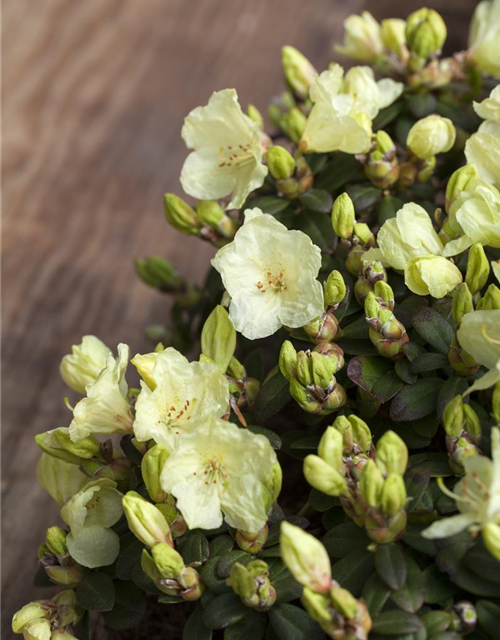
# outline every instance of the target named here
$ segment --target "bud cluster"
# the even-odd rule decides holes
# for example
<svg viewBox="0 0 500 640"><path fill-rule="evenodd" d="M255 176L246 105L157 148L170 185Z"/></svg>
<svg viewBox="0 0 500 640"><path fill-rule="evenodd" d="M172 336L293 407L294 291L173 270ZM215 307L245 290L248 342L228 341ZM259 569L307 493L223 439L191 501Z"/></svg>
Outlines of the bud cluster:
<svg viewBox="0 0 500 640"><path fill-rule="evenodd" d="M443 423L446 433L446 444L449 457L449 461L452 471L458 475L462 475L464 472L463 462L466 457L477 455L481 455L481 451L479 447L481 438L481 427L479 417L472 407L468 404L463 402L462 396L458 395L447 404L443 414Z"/></svg>
<svg viewBox="0 0 500 640"><path fill-rule="evenodd" d="M339 497L345 512L360 526L364 527L371 539L380 544L391 542L397 539L404 533L407 518L405 508L407 497L403 477L408 460L408 451L405 444L397 434L388 430L380 439L375 450L369 427L361 419L352 415L347 418L343 416L338 417L332 426L327 428L320 441L317 455L308 455L304 461L304 475L311 486L327 495Z"/></svg>
<svg viewBox="0 0 500 640"><path fill-rule="evenodd" d="M67 589L60 592L51 600L39 600L31 602L20 609L14 616L12 622L12 629L15 634L23 634L24 638L37 640L60 637L66 640L76 639L73 633L73 626L77 624L85 611L77 604L75 593L72 589Z"/></svg>
<svg viewBox="0 0 500 640"><path fill-rule="evenodd" d="M369 326L369 336L371 341L381 355L394 360L401 358L404 353L404 345L409 342L409 337L404 326L395 316L393 312L394 306L394 296L392 288L383 280L380 280L375 283L373 292L369 292L365 298L364 305L366 320Z"/></svg>
<svg viewBox="0 0 500 640"><path fill-rule="evenodd" d="M40 546L38 550L38 561L52 582L70 587L74 587L80 582L87 572L85 568L78 564L70 555L66 543L67 532L57 526L52 526L47 531L45 543Z"/></svg>
<svg viewBox="0 0 500 640"><path fill-rule="evenodd" d="M239 595L243 603L247 606L258 611L265 611L271 608L276 600L276 591L272 585L269 577L268 566L265 561L256 559L251 561L246 566L236 561L232 566L230 576L226 583L231 586L236 594Z"/></svg>

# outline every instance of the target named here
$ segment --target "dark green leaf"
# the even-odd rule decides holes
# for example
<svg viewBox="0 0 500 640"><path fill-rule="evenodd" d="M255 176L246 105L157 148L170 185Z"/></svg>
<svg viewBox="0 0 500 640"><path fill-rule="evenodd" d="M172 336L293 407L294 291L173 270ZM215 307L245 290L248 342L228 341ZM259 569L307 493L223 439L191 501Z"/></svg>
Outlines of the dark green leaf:
<svg viewBox="0 0 500 640"><path fill-rule="evenodd" d="M76 626L74 630L75 637L79 640L91 640L91 633L90 616L88 611L85 611L81 619Z"/></svg>
<svg viewBox="0 0 500 640"><path fill-rule="evenodd" d="M312 508L313 508L317 511L322 512L326 511L331 508L337 504L336 498L325 494L313 488L309 497L309 502Z"/></svg>
<svg viewBox="0 0 500 640"><path fill-rule="evenodd" d="M277 604L270 609L268 613L271 625L277 637L281 640L323 640L325 636L317 623L312 620L304 610L296 606L289 604Z"/></svg>
<svg viewBox="0 0 500 640"><path fill-rule="evenodd" d="M228 578L230 574L232 565L236 562L245 565L252 559L252 555L240 549L236 549L227 553L220 558L217 566L217 573L220 578Z"/></svg>
<svg viewBox="0 0 500 640"><path fill-rule="evenodd" d="M362 317L342 328L342 338L357 339L357 340L362 339L369 340L369 328L365 318Z"/></svg>
<svg viewBox="0 0 500 640"><path fill-rule="evenodd" d="M328 190L332 192L339 190L349 182L362 174L362 166L353 155L338 152L333 155L331 160L327 163L325 167L315 179L315 187Z"/></svg>
<svg viewBox="0 0 500 640"><path fill-rule="evenodd" d="M443 384L443 380L436 378L424 378L419 380L415 384L404 386L393 399L391 403L390 412L391 419L395 421L410 421L419 419L425 417L434 412L435 412L438 394Z"/></svg>
<svg viewBox="0 0 500 640"><path fill-rule="evenodd" d="M246 616L238 622L228 627L224 630L224 640L260 640L264 637L268 623L268 619L267 615L253 610L249 610Z"/></svg>
<svg viewBox="0 0 500 640"><path fill-rule="evenodd" d="M368 607L372 619L379 615L388 600L392 590L382 581L376 572L374 572L365 583L361 595Z"/></svg>
<svg viewBox="0 0 500 640"><path fill-rule="evenodd" d="M497 639L500 627L500 604L495 603L484 600L481 600L476 603L476 609L480 627L493 639Z"/></svg>
<svg viewBox="0 0 500 640"><path fill-rule="evenodd" d="M243 619L249 610L241 601L240 597L234 593L220 594L210 602L203 611L202 619L205 626L211 629L222 629L228 626L236 623Z"/></svg>
<svg viewBox="0 0 500 640"><path fill-rule="evenodd" d="M134 566L132 571L131 578L134 583L143 591L150 593L158 593L158 590L155 585L153 581L142 569L140 561Z"/></svg>
<svg viewBox="0 0 500 640"><path fill-rule="evenodd" d="M421 307L413 313L412 317L413 327L421 337L437 351L446 356L448 353L450 345L454 336L454 332L452 327L443 317L443 316L434 309L429 307Z"/></svg>
<svg viewBox="0 0 500 640"><path fill-rule="evenodd" d="M308 191L299 197L300 203L307 209L322 213L331 214L333 202L333 198L329 192L325 190L316 188L313 188Z"/></svg>
<svg viewBox="0 0 500 640"><path fill-rule="evenodd" d="M432 114L435 113L437 105L437 100L432 93L418 93L413 95L408 99L407 104L408 109L416 118L420 119Z"/></svg>
<svg viewBox="0 0 500 640"><path fill-rule="evenodd" d="M394 370L393 364L385 359L376 357L357 356L351 359L347 368L347 375L354 383L375 397L383 403L394 397L403 386L403 383Z"/></svg>
<svg viewBox="0 0 500 640"><path fill-rule="evenodd" d="M226 584L226 578L218 575L217 570L217 566L220 560L220 556L215 556L207 561L200 571L200 574L204 582L210 590L218 594L223 593L232 592L232 588Z"/></svg>
<svg viewBox="0 0 500 640"><path fill-rule="evenodd" d="M454 596L458 589L456 585L451 582L448 575L439 571L439 569L434 563L425 569L423 573L424 581L424 601L429 604L443 604Z"/></svg>
<svg viewBox="0 0 500 640"><path fill-rule="evenodd" d="M411 364L410 369L411 372L417 374L433 371L449 366L448 358L440 353L429 352L421 354L415 358Z"/></svg>
<svg viewBox="0 0 500 640"><path fill-rule="evenodd" d="M40 588L44 588L53 587L54 583L50 579L45 570L45 568L39 565L36 570L35 574L33 578L33 586Z"/></svg>
<svg viewBox="0 0 500 640"><path fill-rule="evenodd" d="M289 602L298 599L302 594L303 588L292 576L288 570L286 570L280 574L277 579L273 579L272 583L276 591L278 602Z"/></svg>
<svg viewBox="0 0 500 640"><path fill-rule="evenodd" d="M112 611L108 611L103 613L105 624L115 630L123 630L131 628L139 624L146 610L146 600L142 591L133 582L116 582L115 587L116 591L115 596L115 603Z"/></svg>
<svg viewBox="0 0 500 640"><path fill-rule="evenodd" d="M406 384L410 385L415 383L419 376L411 371L411 363L408 359L404 358L395 362L395 370L397 374Z"/></svg>
<svg viewBox="0 0 500 640"><path fill-rule="evenodd" d="M210 541L210 557L212 557L226 554L233 549L234 545L234 539L229 535L220 535Z"/></svg>
<svg viewBox="0 0 500 640"><path fill-rule="evenodd" d="M381 192L378 188L374 187L369 184L356 184L348 187L347 191L353 202L356 212L360 211L364 211L371 208L381 197Z"/></svg>
<svg viewBox="0 0 500 640"><path fill-rule="evenodd" d="M404 586L391 594L391 601L397 605L401 609L410 613L416 613L421 607L424 601L424 576L418 565L411 556L407 555L405 557L407 569L407 577Z"/></svg>
<svg viewBox="0 0 500 640"><path fill-rule="evenodd" d="M434 556L436 553L435 545L433 541L422 537L421 532L428 526L426 525L409 524L403 537L402 541L409 546L419 552L429 556Z"/></svg>
<svg viewBox="0 0 500 640"><path fill-rule="evenodd" d="M400 589L404 586L407 576L407 567L404 556L400 548L394 543L378 545L375 555L375 567L379 576L391 589L396 590Z"/></svg>
<svg viewBox="0 0 500 640"><path fill-rule="evenodd" d="M259 426L252 425L248 425L248 431L260 435L267 437L273 449L277 450L281 449L282 445L282 441L279 435L275 431Z"/></svg>
<svg viewBox="0 0 500 640"><path fill-rule="evenodd" d="M126 435L121 438L120 442L120 446L122 450L130 461L134 464L140 466L142 461L142 456L138 449L133 445L132 440L132 436Z"/></svg>
<svg viewBox="0 0 500 640"><path fill-rule="evenodd" d="M257 380L261 381L263 377L263 363L262 350L258 348L250 352L248 356L244 359L244 364L246 371L248 377L252 377L257 379Z"/></svg>
<svg viewBox="0 0 500 640"><path fill-rule="evenodd" d="M401 112L403 108L403 101L398 101L400 102L395 102L388 106L380 110L376 117L373 121L373 128L375 132L379 129L383 129L396 118Z"/></svg>
<svg viewBox="0 0 500 640"><path fill-rule="evenodd" d="M182 640L211 640L213 636L213 631L204 625L203 620L203 610L202 606L198 606L189 617L184 627L183 632Z"/></svg>
<svg viewBox="0 0 500 640"><path fill-rule="evenodd" d="M332 572L336 579L342 586L350 591L356 597L358 597L366 580L372 572L374 567L374 554L366 550L356 550L345 556L334 564Z"/></svg>
<svg viewBox="0 0 500 640"><path fill-rule="evenodd" d="M307 431L292 430L283 434L283 450L289 455L298 459L304 459L308 453L316 452L319 443L320 435L306 436Z"/></svg>
<svg viewBox="0 0 500 640"><path fill-rule="evenodd" d="M388 220L395 217L398 211L403 207L404 203L401 199L396 197L391 196L387 196L382 199L378 212L377 222L381 226Z"/></svg>
<svg viewBox="0 0 500 640"><path fill-rule="evenodd" d="M458 376L454 376L445 381L440 390L437 400L437 413L441 421L446 406L455 396L464 394L463 393L467 390L469 385L463 377Z"/></svg>
<svg viewBox="0 0 500 640"><path fill-rule="evenodd" d="M115 600L115 587L112 578L103 572L94 572L86 575L77 586L75 593L78 603L85 609L92 611L109 611L113 608Z"/></svg>
<svg viewBox="0 0 500 640"><path fill-rule="evenodd" d="M378 354L378 352L374 345L368 340L364 340L345 338L346 339L340 338L337 342L338 344L343 350L346 355L363 356L373 356Z"/></svg>
<svg viewBox="0 0 500 640"><path fill-rule="evenodd" d="M367 547L371 542L363 528L360 527L350 520L349 522L344 522L330 529L323 538L322 541L328 553L331 558L341 558L355 551L365 551Z"/></svg>
<svg viewBox="0 0 500 640"><path fill-rule="evenodd" d="M325 251L332 247L334 240L334 233L330 217L322 213L307 210L300 213L296 218L294 222L294 228L300 230L310 237L311 241Z"/></svg>
<svg viewBox="0 0 500 640"><path fill-rule="evenodd" d="M289 382L281 373L277 368L274 373L268 378L261 388L256 400L254 408L254 417L259 424L262 424L285 406L290 401L291 397L289 391Z"/></svg>
<svg viewBox="0 0 500 640"><path fill-rule="evenodd" d="M132 533L128 533L120 538L120 552L116 564L115 572L117 577L121 580L131 580L132 571L137 562L140 561L141 556L144 546Z"/></svg>
<svg viewBox="0 0 500 640"><path fill-rule="evenodd" d="M376 634L397 635L406 634L418 632L422 628L422 624L420 620L416 615L402 611L396 610L381 613L377 618L373 620L372 632Z"/></svg>
<svg viewBox="0 0 500 640"><path fill-rule="evenodd" d="M465 566L478 576L495 583L500 584L500 562L489 553L482 542L478 542L466 553L463 560L465 564Z"/></svg>
<svg viewBox="0 0 500 640"><path fill-rule="evenodd" d="M248 205L254 208L256 207L260 209L265 213L273 215L277 214L283 211L289 207L290 202L284 198L276 196L260 196L255 198L248 202Z"/></svg>
<svg viewBox="0 0 500 640"><path fill-rule="evenodd" d="M196 532L190 532L186 535L181 548L180 551L185 564L198 563L202 564L209 558L209 544L207 538L203 533L194 531Z"/></svg>
<svg viewBox="0 0 500 640"><path fill-rule="evenodd" d="M444 477L453 475L449 467L448 456L446 453L441 453L425 452L410 456L409 462L409 466L420 466L426 469L430 473L431 477Z"/></svg>
<svg viewBox="0 0 500 640"><path fill-rule="evenodd" d="M426 491L431 477L430 472L424 467L417 467L419 466L408 469L405 475L405 483L409 500L407 508L409 512L417 510L420 508L420 502L422 497Z"/></svg>

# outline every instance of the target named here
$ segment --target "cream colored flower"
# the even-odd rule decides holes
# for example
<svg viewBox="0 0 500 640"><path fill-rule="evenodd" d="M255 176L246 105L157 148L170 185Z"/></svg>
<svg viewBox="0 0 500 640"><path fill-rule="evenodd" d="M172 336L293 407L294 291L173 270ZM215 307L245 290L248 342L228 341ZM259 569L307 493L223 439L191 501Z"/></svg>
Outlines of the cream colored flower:
<svg viewBox="0 0 500 640"><path fill-rule="evenodd" d="M388 220L383 224L377 235L377 241L385 263L398 270L404 270L408 263L414 258L426 255L434 255L438 256L442 254L444 246L433 226L431 219L425 210L420 205L413 203L407 203L397 212L396 217Z"/></svg>
<svg viewBox="0 0 500 640"><path fill-rule="evenodd" d="M37 478L39 483L57 503L61 507L87 483L89 479L87 475L82 472L78 466L43 452L37 466Z"/></svg>
<svg viewBox="0 0 500 640"><path fill-rule="evenodd" d="M406 284L410 290L418 295L430 295L436 298L441 298L452 292L455 287L462 282L463 278L459 269L449 260L444 257L436 256L419 256L411 260L407 265L404 272Z"/></svg>
<svg viewBox="0 0 500 640"><path fill-rule="evenodd" d="M497 85L491 92L488 98L479 103L473 101L473 107L475 111L482 119L500 122L500 85Z"/></svg>
<svg viewBox="0 0 500 640"><path fill-rule="evenodd" d="M161 483L164 490L177 498L176 504L190 528L215 529L223 523L222 513L229 525L245 532L258 532L267 521L268 491L265 486L272 474L277 459L268 439L211 415L201 422L194 432L181 434L175 448L168 458L161 475Z"/></svg>
<svg viewBox="0 0 500 640"><path fill-rule="evenodd" d="M212 200L232 196L227 208L240 208L250 192L262 186L268 171L262 160L264 149L259 132L259 126L243 113L239 104L235 89L226 89L212 94L207 106L195 108L186 118L182 131L182 137L188 148L193 150L184 163L180 178L184 191L193 197L204 200Z"/></svg>
<svg viewBox="0 0 500 640"><path fill-rule="evenodd" d="M500 249L500 194L499 190L484 180L477 179L471 182L470 191L462 193L453 204L451 214L465 236L469 241L469 246L477 242ZM445 255L451 255L448 245L445 250Z"/></svg>
<svg viewBox="0 0 500 640"><path fill-rule="evenodd" d="M491 120L487 120L481 124L477 132L470 136L465 145L465 154L468 164L475 164L480 178L500 188L500 123Z"/></svg>
<svg viewBox="0 0 500 640"><path fill-rule="evenodd" d="M165 445L170 452L174 448L180 434L195 429L209 416L221 417L227 412L229 401L229 383L217 365L210 363L190 362L174 348L170 347L157 354L151 376L155 384L153 389L144 382L141 382L141 390L136 403L136 415L133 427L135 436L139 442L153 439L158 443Z"/></svg>
<svg viewBox="0 0 500 640"><path fill-rule="evenodd" d="M108 358L112 353L110 349L99 339L92 335L87 335L82 338L81 344L72 346L72 353L64 356L61 362L60 369L61 376L65 382L70 388L83 395L87 385L93 383L106 365Z"/></svg>
<svg viewBox="0 0 500 640"><path fill-rule="evenodd" d="M124 344L118 344L118 357L109 356L105 367L94 382L86 387L87 397L79 401L73 410L73 419L69 427L69 435L75 443L91 434L106 435L116 433L129 433L132 429L132 418L130 410L130 405L126 397L128 389L125 376L129 355L129 347Z"/></svg>
<svg viewBox="0 0 500 640"><path fill-rule="evenodd" d="M480 378L467 390L467 394L478 390L487 389L495 385L500 379L500 310L482 310L470 312L464 316L457 334L458 341L463 349L478 363L490 370Z"/></svg>
<svg viewBox="0 0 500 640"><path fill-rule="evenodd" d="M435 114L433 114L419 120L412 126L408 134L406 143L408 148L420 159L429 159L440 153L447 152L453 147L456 136L456 130L451 120Z"/></svg>
<svg viewBox="0 0 500 640"><path fill-rule="evenodd" d="M220 249L211 263L221 275L224 286L231 297L229 316L234 328L251 340L273 335L282 325L293 328L302 327L323 312L324 303L322 285L316 280L321 264L321 252L302 231L289 230L272 216L256 208L245 212L245 223L236 233L234 241Z"/></svg>
<svg viewBox="0 0 500 640"><path fill-rule="evenodd" d="M372 136L371 120L375 118L380 109L392 104L403 92L403 85L387 78L376 82L371 67L352 67L343 78L343 68L335 63L330 69L320 74L310 91L310 98L315 103L308 118L300 145L304 150L319 152L341 151L353 154L367 152L371 146Z"/></svg>
<svg viewBox="0 0 500 640"><path fill-rule="evenodd" d="M500 0L492 0L494 1L483 0L476 8L471 24L469 36L469 54L482 72L496 76L500 76Z"/></svg>
<svg viewBox="0 0 500 640"><path fill-rule="evenodd" d="M491 433L492 439L492 460L485 456L472 456L464 458L465 477L456 484L452 492L445 487L444 483L440 483L441 489L456 502L460 514L438 520L422 532L423 537L431 539L438 538L447 538L457 534L466 529L474 533L487 527L500 525L500 432L499 428L493 428ZM487 547L495 556L498 552L498 548L489 548L488 537L482 536Z"/></svg>
<svg viewBox="0 0 500 640"><path fill-rule="evenodd" d="M344 44L335 46L335 51L351 58L365 62L372 62L382 55L384 51L381 35L381 28L379 24L369 12L365 11L360 15L350 15L344 22Z"/></svg>
<svg viewBox="0 0 500 640"><path fill-rule="evenodd" d="M123 512L122 505L122 495L116 488L116 483L108 479L101 479L88 483L61 508L61 517L70 529L66 542L70 554L77 562L83 566L91 568L113 564L119 552L119 536L110 529L120 518Z"/></svg>

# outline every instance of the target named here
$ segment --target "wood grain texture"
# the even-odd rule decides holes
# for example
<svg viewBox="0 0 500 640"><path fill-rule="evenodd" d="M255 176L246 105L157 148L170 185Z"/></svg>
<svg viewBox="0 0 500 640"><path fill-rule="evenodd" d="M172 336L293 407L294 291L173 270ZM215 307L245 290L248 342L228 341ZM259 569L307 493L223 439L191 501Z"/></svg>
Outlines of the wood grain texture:
<svg viewBox="0 0 500 640"><path fill-rule="evenodd" d="M250 102L264 110L272 96L281 89L280 47L292 43L307 54L321 70L332 58L331 42L340 40L344 17L367 8L378 17L403 16L421 4L413 0L397 4L382 0L4 0L3 5L3 205L3 476L3 637L9 637L10 618L18 607L43 593L30 585L36 566L36 549L47 527L57 522L57 509L36 482L36 465L39 455L32 438L38 432L68 424L70 415L61 400L67 392L57 373L60 359L86 333L94 333L111 345L127 341L133 353L148 347L141 330L149 322L162 322L169 308L166 299L142 285L133 274L132 257L158 253L168 257L182 273L200 282L213 251L209 246L171 231L162 219L162 193L181 190L177 180L186 152L179 134L183 118L194 106L205 103L213 90L236 86L243 106ZM440 10L451 25L450 40L453 48L465 47L466 25L476 3L472 0L453 2L431 0L427 4Z"/></svg>

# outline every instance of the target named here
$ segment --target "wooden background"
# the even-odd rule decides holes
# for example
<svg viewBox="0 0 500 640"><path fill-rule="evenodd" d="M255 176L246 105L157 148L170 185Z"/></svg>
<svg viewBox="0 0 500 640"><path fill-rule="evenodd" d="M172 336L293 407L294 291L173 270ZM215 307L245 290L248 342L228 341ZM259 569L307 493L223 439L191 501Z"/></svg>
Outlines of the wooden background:
<svg viewBox="0 0 500 640"><path fill-rule="evenodd" d="M421 5L420 1L355 0L3 0L3 28L3 415L2 482L3 504L3 637L10 637L10 618L18 607L43 593L31 586L36 564L36 551L47 527L57 522L57 508L35 481L39 453L33 442L34 433L69 424L70 415L62 400L67 391L58 375L59 359L86 333L96 334L112 347L121 341L129 343L133 354L148 347L141 330L149 322L162 322L167 314L168 301L137 281L131 258L157 252L169 258L182 273L200 281L213 251L209 246L168 229L162 217L162 194L167 191L181 193L178 177L186 152L179 134L184 116L194 107L205 103L213 90L236 86L243 106L251 102L263 110L281 88L280 47L291 43L303 51L321 70L332 60L332 41L340 42L343 18L367 8L378 17L404 16ZM475 0L431 0L427 4L441 11L449 26L448 49L465 48L467 25Z"/></svg>

